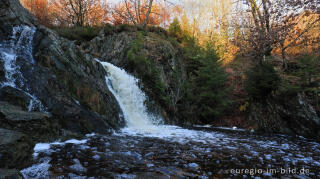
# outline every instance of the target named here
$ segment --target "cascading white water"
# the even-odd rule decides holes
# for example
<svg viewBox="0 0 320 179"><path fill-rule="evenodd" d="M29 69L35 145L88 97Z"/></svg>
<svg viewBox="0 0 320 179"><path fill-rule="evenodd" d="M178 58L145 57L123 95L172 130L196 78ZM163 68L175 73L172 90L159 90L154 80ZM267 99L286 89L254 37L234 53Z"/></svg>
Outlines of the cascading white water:
<svg viewBox="0 0 320 179"><path fill-rule="evenodd" d="M165 138L182 142L187 142L191 140L205 143L209 141L213 142L218 135L221 137L222 134L217 134L185 129L181 128L177 126L173 126L161 124L163 120L160 116L156 116L152 114L148 113L147 109L145 105L146 97L145 93L139 88L138 84L138 80L134 77L126 72L126 71L107 62L101 62L97 60L99 62L104 66L108 74L106 78L106 82L109 89L113 94L118 102L124 114L127 124L126 128L122 129L122 133L132 135L140 135L152 137Z"/></svg>
<svg viewBox="0 0 320 179"><path fill-rule="evenodd" d="M2 60L4 64L5 76L6 80L0 83L0 88L9 86L16 89L23 91L26 95L30 97L28 109L30 111L34 110L45 111L45 107L44 107L38 98L31 94L29 86L27 80L23 76L19 68L21 68L17 62L17 59L21 60L25 60L25 62L32 64L34 63L32 52L32 45L34 34L36 31L36 27L22 26L17 26L13 28L12 35L9 40L0 43L0 56L1 56L0 60Z"/></svg>
<svg viewBox="0 0 320 179"><path fill-rule="evenodd" d="M146 132L146 131L153 130L156 126L158 124L162 122L161 117L153 115L147 112L146 105L145 107L146 96L138 86L138 80L132 76L126 73L126 71L115 66L109 63L101 62L102 65L107 69L109 76L106 77L106 82L108 87L116 98L119 104L122 109L129 128Z"/></svg>

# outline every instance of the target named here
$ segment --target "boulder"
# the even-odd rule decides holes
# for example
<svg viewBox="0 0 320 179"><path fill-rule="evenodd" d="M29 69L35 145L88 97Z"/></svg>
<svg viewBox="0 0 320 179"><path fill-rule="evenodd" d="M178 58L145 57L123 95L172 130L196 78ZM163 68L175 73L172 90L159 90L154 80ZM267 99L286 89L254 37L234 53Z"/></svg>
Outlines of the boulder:
<svg viewBox="0 0 320 179"><path fill-rule="evenodd" d="M23 133L11 130L0 128L0 162L0 168L14 168L21 169L31 164L33 150L34 144L32 140L26 135L23 134Z"/></svg>
<svg viewBox="0 0 320 179"><path fill-rule="evenodd" d="M316 138L320 136L320 120L317 114L314 109L307 101L302 94L298 94L295 96L281 96L270 98L262 102L253 102L250 106L249 121L254 128L259 131L273 133L279 133L300 135L302 136Z"/></svg>
<svg viewBox="0 0 320 179"><path fill-rule="evenodd" d="M29 135L33 140L38 142L43 141L53 140L57 138L60 134L60 127L57 120L53 118L50 114L39 112L30 112L22 110L20 107L14 106L6 102L0 101L0 127L22 132Z"/></svg>

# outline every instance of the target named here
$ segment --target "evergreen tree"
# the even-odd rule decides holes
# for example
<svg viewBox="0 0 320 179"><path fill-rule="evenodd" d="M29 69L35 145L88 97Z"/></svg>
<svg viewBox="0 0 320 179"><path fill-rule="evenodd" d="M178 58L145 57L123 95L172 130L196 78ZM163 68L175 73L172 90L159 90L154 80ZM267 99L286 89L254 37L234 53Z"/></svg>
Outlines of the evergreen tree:
<svg viewBox="0 0 320 179"><path fill-rule="evenodd" d="M280 77L275 70L273 66L267 63L259 63L252 68L247 71L246 74L247 77L245 83L245 89L248 94L252 99L259 100L264 99L269 96L272 92L278 89L281 82L281 78Z"/></svg>
<svg viewBox="0 0 320 179"><path fill-rule="evenodd" d="M218 117L223 112L230 101L228 99L228 94L229 90L226 87L227 75L219 60L219 59L212 45L209 44L206 49L205 48L199 58L200 62L200 66L196 73L197 75L194 80L194 90L195 98L198 110L198 114L202 122L209 122L214 119Z"/></svg>
<svg viewBox="0 0 320 179"><path fill-rule="evenodd" d="M176 17L170 25L169 28L169 34L174 37L176 37L179 42L183 37L183 31L182 31L180 23L178 19Z"/></svg>

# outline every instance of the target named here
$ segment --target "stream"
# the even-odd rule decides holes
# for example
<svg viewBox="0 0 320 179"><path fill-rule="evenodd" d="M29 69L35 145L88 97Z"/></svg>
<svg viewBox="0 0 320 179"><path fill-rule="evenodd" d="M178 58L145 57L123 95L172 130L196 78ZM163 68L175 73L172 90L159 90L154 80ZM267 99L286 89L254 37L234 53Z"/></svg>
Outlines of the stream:
<svg viewBox="0 0 320 179"><path fill-rule="evenodd" d="M82 139L72 139L65 141L59 141L51 143L37 143L34 148L34 164L20 171L26 179L67 178L87 179L102 178L194 178L282 178L320 178L320 143L299 136L271 135L264 135L240 129L216 128L209 126L196 126L190 129L164 124L161 116L148 111L145 103L148 98L138 85L139 80L122 69L107 62L102 62L96 59L105 69L108 74L105 78L106 85L115 97L123 113L126 123L126 127L109 135L88 134ZM32 66L34 62L32 55L32 41L36 28L24 26L19 26L13 28L13 34L7 41L0 43L0 54L3 60L5 72L4 82L0 83L0 88L9 88L24 92L29 98L29 111L47 111L40 101L31 91L28 82L22 74L19 60L24 60Z"/></svg>
<svg viewBox="0 0 320 179"><path fill-rule="evenodd" d="M138 85L138 80L124 70L106 62L99 62L104 66L108 74L106 78L106 84L117 100L122 110L127 123L126 127L109 135L88 134L83 140L72 139L63 142L45 143L36 144L34 156L35 160L34 165L21 171L25 178L114 178L215 178L278 178L282 177L293 178L320 178L320 143L301 137L293 137L282 135L258 135L249 131L234 129L224 129L218 130L209 126L198 126L191 129L186 129L176 126L164 125L161 116L149 113L145 105L146 96Z"/></svg>

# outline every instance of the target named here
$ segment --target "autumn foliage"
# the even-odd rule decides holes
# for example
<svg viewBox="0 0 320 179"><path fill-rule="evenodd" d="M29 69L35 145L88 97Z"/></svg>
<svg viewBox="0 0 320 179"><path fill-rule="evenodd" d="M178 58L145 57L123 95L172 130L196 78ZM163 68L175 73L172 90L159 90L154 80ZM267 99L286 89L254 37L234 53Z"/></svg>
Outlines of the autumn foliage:
<svg viewBox="0 0 320 179"><path fill-rule="evenodd" d="M136 7L133 2L135 1L129 1L125 3L121 1L117 4L113 5L108 4L107 1L94 0L20 0L23 6L31 12L38 20L42 24L48 26L58 26L62 27L79 26L101 26L107 23L111 23L115 25L126 24L133 24L133 22L140 23L146 21L148 13L149 15L147 25L154 25L166 27L170 24L172 10L174 6L169 6L163 1L153 3L149 14L148 9L149 11L149 1L145 1L139 0L139 12Z"/></svg>
<svg viewBox="0 0 320 179"><path fill-rule="evenodd" d="M58 29L60 35L71 40L87 41L97 36L103 26L105 31L112 24L121 28L139 26L131 29L142 30L147 30L146 26L157 26L167 29L168 38L173 44L178 45L183 49L183 58L189 79L186 99L195 103L189 105L194 109L188 111L198 110L199 106L203 109L201 114L205 116L215 116L222 111L207 110L207 107L215 106L214 101L221 102L219 106L225 105L225 95L221 93L222 98L210 94L218 87L225 90L225 76L218 76L225 70L229 75L227 85L231 87L241 113L248 107L247 96L264 96L269 93L273 94L277 91L290 91L298 89L305 89L315 82L320 83L319 61L320 49L320 7L319 0L182 0L178 1L168 0L120 0L115 3L111 3L106 0L20 0L24 7L30 11L38 20L41 24ZM194 93L201 93L202 97L193 98ZM308 82L301 85L295 79ZM294 66L293 70L289 69L290 65ZM217 82L224 85L219 86ZM202 84L197 84L198 80Z"/></svg>
<svg viewBox="0 0 320 179"><path fill-rule="evenodd" d="M133 18L135 22L139 23L144 21L146 20L146 16L148 12L147 4L143 4L147 2L145 2L142 4L139 12L136 12L136 8L134 6L131 2L126 3L128 4L122 3L120 3L114 6L112 10L111 18L111 22L116 25L123 24L128 24L132 23L132 19L130 18ZM160 25L167 26L171 20L171 16L170 11L166 8L164 4L159 3L152 5L151 11L150 18L149 16L148 23L150 25ZM131 13L132 17L129 17Z"/></svg>
<svg viewBox="0 0 320 179"><path fill-rule="evenodd" d="M300 54L310 53L319 50L320 30L320 24L319 5L316 0L310 0L304 3L296 0L280 1L258 0L245 0L241 1L231 0L184 0L179 3L174 4L166 0L122 0L115 4L107 1L95 0L21 0L21 2L38 20L42 24L48 26L68 27L79 26L102 26L108 23L116 25L124 24L141 25L145 24L168 28L170 23L176 18L180 21L182 30L189 33L193 37L202 45L209 43L214 44L214 47L224 64L228 64L238 56L244 54L251 58L263 60L264 56L275 55L283 59L284 64L290 56L296 56Z"/></svg>
<svg viewBox="0 0 320 179"><path fill-rule="evenodd" d="M27 9L37 18L40 23L45 25L49 25L51 24L53 19L52 18L51 14L49 11L49 7L48 0L21 0L22 5Z"/></svg>

